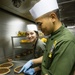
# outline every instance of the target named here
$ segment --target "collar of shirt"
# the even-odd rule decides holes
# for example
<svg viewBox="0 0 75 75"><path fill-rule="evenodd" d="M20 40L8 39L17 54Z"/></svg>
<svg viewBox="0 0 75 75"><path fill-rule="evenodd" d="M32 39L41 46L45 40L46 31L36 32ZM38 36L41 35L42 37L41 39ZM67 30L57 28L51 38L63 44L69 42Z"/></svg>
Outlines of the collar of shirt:
<svg viewBox="0 0 75 75"><path fill-rule="evenodd" d="M60 35L63 31L63 30L65 27L63 24L59 29L52 33L50 38L52 38L52 39Z"/></svg>

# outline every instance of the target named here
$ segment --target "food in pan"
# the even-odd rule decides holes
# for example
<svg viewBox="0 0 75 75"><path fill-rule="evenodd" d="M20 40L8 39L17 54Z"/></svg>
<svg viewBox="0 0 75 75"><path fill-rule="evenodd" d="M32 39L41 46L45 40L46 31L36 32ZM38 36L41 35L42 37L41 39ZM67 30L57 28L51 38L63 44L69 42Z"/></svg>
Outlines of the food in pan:
<svg viewBox="0 0 75 75"><path fill-rule="evenodd" d="M22 40L21 39L20 43L30 43L30 40L24 40L26 39Z"/></svg>
<svg viewBox="0 0 75 75"><path fill-rule="evenodd" d="M19 66L15 68L14 71L14 72L18 73L22 67L23 66Z"/></svg>
<svg viewBox="0 0 75 75"><path fill-rule="evenodd" d="M11 62L8 62L0 64L0 67L4 67L11 68L14 64Z"/></svg>
<svg viewBox="0 0 75 75"><path fill-rule="evenodd" d="M17 66L19 67L14 68L14 72L17 73L21 70L22 66ZM22 73L19 73L19 75L24 75L23 71Z"/></svg>
<svg viewBox="0 0 75 75"><path fill-rule="evenodd" d="M0 75L5 75L10 72L10 69L9 68L1 67L0 68Z"/></svg>

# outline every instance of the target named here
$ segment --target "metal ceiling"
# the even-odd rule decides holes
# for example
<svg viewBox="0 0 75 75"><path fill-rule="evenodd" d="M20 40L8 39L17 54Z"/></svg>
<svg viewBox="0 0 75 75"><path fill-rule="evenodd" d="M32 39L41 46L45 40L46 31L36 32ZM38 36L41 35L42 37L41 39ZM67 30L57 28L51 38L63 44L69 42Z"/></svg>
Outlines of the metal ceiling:
<svg viewBox="0 0 75 75"><path fill-rule="evenodd" d="M32 16L30 15L29 10L34 4L34 3L38 1L36 0L26 0L22 2L20 7L18 8L13 5L12 0L0 0L0 8L2 9L10 12L20 16L24 18L26 18L30 20L32 20Z"/></svg>
<svg viewBox="0 0 75 75"><path fill-rule="evenodd" d="M13 5L12 0L0 0L0 8L2 9L10 12L22 17L26 19L28 19L32 21L34 21L32 17L29 12L29 9L38 1L40 0L25 0L22 2L20 7L18 7L18 8ZM60 13L62 21L68 24L71 23L75 24L75 0L58 0L59 5L60 9Z"/></svg>

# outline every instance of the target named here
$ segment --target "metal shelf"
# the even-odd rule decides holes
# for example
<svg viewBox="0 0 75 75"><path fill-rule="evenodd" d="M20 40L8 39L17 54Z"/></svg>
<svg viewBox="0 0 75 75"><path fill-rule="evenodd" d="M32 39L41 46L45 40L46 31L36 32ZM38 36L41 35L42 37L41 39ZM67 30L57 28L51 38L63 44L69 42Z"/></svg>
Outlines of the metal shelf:
<svg viewBox="0 0 75 75"><path fill-rule="evenodd" d="M15 54L16 56L15 50L18 49L23 49L28 50L29 49L33 49L33 44L32 43L24 44L26 43L22 44L21 45L20 40L24 39L28 39L24 36L12 36L11 39L12 43L13 55L13 59L15 59Z"/></svg>

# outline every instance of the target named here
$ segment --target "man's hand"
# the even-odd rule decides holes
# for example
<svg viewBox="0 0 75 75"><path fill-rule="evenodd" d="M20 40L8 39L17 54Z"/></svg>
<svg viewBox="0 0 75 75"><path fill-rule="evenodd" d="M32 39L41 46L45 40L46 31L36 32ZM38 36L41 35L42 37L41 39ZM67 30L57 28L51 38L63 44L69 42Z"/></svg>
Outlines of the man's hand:
<svg viewBox="0 0 75 75"><path fill-rule="evenodd" d="M33 68L28 68L30 69L26 70L25 74L32 75L34 75L35 71Z"/></svg>
<svg viewBox="0 0 75 75"><path fill-rule="evenodd" d="M32 60L29 60L22 68L18 73L23 72L25 73L27 69L28 70L33 64Z"/></svg>

